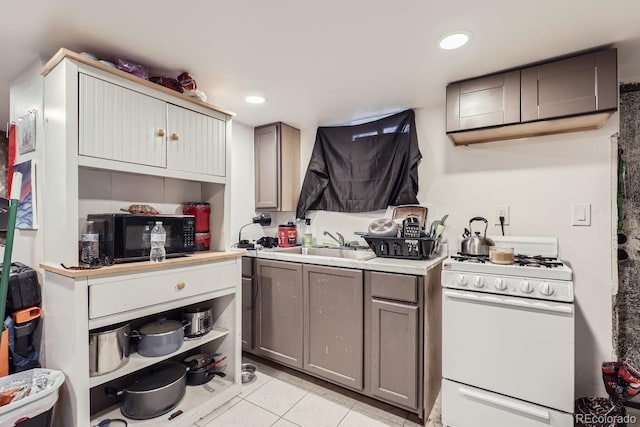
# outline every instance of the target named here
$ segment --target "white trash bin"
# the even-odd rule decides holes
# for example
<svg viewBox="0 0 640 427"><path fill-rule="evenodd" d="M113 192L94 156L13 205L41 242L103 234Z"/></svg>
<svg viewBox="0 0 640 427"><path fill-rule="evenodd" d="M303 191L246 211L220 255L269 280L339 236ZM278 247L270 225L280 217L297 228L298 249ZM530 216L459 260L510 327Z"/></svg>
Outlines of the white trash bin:
<svg viewBox="0 0 640 427"><path fill-rule="evenodd" d="M65 376L61 371L40 368L36 368L0 378L0 393L17 388L23 397L0 407L0 427L50 427L51 415L54 406L58 399L60 385L64 384Z"/></svg>

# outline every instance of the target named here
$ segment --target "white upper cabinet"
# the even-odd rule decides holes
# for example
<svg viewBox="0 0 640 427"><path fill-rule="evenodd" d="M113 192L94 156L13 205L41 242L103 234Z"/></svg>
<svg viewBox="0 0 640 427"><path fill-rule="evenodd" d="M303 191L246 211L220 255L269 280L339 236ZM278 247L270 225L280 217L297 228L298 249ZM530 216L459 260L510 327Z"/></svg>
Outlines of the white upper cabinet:
<svg viewBox="0 0 640 427"><path fill-rule="evenodd" d="M195 105L193 110L175 104L163 94L157 98L144 87L139 92L127 82L120 86L110 78L104 80L96 76L79 72L79 82L78 153L80 157L79 165L85 166L179 178L224 183L226 172L226 143L227 121L195 110L204 110Z"/></svg>
<svg viewBox="0 0 640 427"><path fill-rule="evenodd" d="M225 122L215 118L174 105L168 104L167 109L168 116L167 151L167 167L171 169L225 177Z"/></svg>
<svg viewBox="0 0 640 427"><path fill-rule="evenodd" d="M166 107L163 101L84 74L79 74L79 154L99 158L151 166L166 167Z"/></svg>

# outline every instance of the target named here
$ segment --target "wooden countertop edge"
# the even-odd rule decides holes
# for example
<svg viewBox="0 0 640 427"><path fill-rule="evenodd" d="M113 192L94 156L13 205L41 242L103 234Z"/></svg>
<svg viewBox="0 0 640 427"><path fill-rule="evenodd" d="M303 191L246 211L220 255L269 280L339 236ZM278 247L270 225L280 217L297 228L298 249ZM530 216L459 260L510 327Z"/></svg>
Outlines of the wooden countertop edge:
<svg viewBox="0 0 640 427"><path fill-rule="evenodd" d="M131 81L179 98L205 108L219 112L231 117L237 114L222 109L213 105L185 95L173 90L160 85L138 77L134 75L112 67L107 66L96 60L91 59L85 56L65 48L60 48L56 53L43 67L40 74L44 77L60 62L66 57L109 73L126 79Z"/></svg>
<svg viewBox="0 0 640 427"><path fill-rule="evenodd" d="M75 270L65 269L58 264L48 263L41 263L40 267L46 271L72 278L89 277L94 277L103 275L116 274L132 273L152 270L160 268L186 266L200 264L241 257L242 253L231 251L225 251L223 252L202 252L187 256L175 258L170 258L161 263L151 263L147 261L118 264L111 266L94 269Z"/></svg>

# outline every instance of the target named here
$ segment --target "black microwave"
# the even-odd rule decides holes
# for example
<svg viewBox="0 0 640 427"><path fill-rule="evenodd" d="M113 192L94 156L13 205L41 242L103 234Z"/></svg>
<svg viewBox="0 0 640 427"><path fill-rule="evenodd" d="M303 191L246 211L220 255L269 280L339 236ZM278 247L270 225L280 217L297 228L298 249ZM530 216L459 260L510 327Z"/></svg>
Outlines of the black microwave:
<svg viewBox="0 0 640 427"><path fill-rule="evenodd" d="M94 221L94 226L99 236L99 250L100 256L108 256L117 263L149 260L150 250L149 233L157 221L161 221L166 233L165 249L167 258L181 256L195 251L195 217L191 215L154 215L119 213L108 213L106 214L89 214L86 219Z"/></svg>

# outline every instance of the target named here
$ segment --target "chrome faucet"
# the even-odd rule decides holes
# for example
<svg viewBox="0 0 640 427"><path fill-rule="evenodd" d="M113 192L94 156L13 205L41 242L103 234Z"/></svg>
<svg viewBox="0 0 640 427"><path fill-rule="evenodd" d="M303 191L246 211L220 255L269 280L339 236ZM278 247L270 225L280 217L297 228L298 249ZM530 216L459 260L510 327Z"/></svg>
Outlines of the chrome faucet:
<svg viewBox="0 0 640 427"><path fill-rule="evenodd" d="M339 244L340 247L344 247L345 246L345 242L344 237L341 233L337 232L336 233L338 237L339 238L334 237L332 234L327 231L322 232L324 233L322 234L327 235L330 237Z"/></svg>

